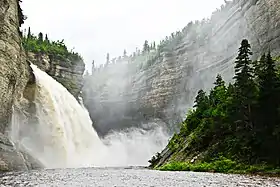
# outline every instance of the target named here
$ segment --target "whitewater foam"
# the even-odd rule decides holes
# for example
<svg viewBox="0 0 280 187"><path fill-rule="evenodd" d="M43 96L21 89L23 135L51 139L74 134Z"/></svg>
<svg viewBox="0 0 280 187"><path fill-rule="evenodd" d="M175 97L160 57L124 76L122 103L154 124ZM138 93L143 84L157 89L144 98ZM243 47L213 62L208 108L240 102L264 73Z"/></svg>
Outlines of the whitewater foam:
<svg viewBox="0 0 280 187"><path fill-rule="evenodd" d="M37 122L33 124L27 123L28 120L23 120L18 116L24 116L14 112L12 121L11 138L17 145L42 162L45 167L50 168L81 167L104 166L130 166L147 165L148 161L155 152L159 151L166 145L169 136L165 132L163 128L159 125L152 130L147 131L139 129L129 129L124 132L114 132L101 140L98 136L96 132L92 127L92 122L86 109L76 101L73 95L69 93L67 89L47 74L32 64L31 67L36 78L36 92L35 96L36 114Z"/></svg>

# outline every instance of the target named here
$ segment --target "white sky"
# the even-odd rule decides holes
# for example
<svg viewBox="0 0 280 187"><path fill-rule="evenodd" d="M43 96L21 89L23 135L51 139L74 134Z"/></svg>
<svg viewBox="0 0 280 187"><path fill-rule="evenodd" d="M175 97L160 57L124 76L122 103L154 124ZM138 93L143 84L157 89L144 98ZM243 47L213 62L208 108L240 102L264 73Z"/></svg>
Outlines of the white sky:
<svg viewBox="0 0 280 187"><path fill-rule="evenodd" d="M25 22L23 28L31 27L31 31L36 34L40 32L49 34L49 39L53 40L64 39L66 44L70 49L75 47L75 51L80 53L83 57L89 68L93 59L99 64L105 63L106 57L106 53L109 52L111 57L116 57L122 55L125 48L130 55L138 46L141 50L145 40L152 41L158 41L171 33L182 29L190 21L195 20L199 20L205 17L209 17L214 10L224 3L224 0L78 0L23 0L22 6L24 13L28 18Z"/></svg>

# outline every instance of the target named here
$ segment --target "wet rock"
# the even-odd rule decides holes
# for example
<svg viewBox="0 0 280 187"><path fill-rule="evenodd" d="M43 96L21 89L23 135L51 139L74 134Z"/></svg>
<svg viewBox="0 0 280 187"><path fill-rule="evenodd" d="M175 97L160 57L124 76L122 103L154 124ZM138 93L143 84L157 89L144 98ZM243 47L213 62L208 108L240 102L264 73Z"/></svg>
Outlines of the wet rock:
<svg viewBox="0 0 280 187"><path fill-rule="evenodd" d="M65 64L64 62L56 60L52 60L49 55L37 53L39 54L36 54L28 51L27 55L28 61L36 65L42 70L46 72L65 87L72 95L74 95L77 100L80 95L80 94L83 84L83 73L85 69L85 65L83 62L77 63L75 64L77 65L69 65L70 63Z"/></svg>
<svg viewBox="0 0 280 187"><path fill-rule="evenodd" d="M25 53L21 45L21 37L19 31L19 25L18 6L19 0L4 0L0 2L0 72L0 141L0 171L15 170L25 170L28 168L25 160L23 156L15 147L13 143L12 144L8 137L9 126L11 122L13 108L20 108L20 105L25 102L23 95L26 85L34 80L31 70L26 60Z"/></svg>
<svg viewBox="0 0 280 187"><path fill-rule="evenodd" d="M28 169L26 165L25 166L25 161L23 157L20 152L17 151L14 147L14 146L7 137L0 133L0 171L20 170L26 170Z"/></svg>

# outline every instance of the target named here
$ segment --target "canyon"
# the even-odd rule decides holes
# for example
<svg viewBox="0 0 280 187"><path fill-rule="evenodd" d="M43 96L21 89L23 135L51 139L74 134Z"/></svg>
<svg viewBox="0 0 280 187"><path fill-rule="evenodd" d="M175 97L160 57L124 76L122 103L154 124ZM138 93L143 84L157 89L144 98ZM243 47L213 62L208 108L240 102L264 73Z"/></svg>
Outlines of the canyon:
<svg viewBox="0 0 280 187"><path fill-rule="evenodd" d="M231 82L234 72L233 66L241 40L247 38L251 44L253 53L253 59L259 58L262 52L270 50L273 56L279 56L280 52L280 10L279 12L280 2L277 0L235 0L233 1L228 1L213 13L209 19L189 23L182 31L174 32L164 40L154 49L142 52L138 51L131 56L114 59L108 64L103 67L93 69L92 75L85 77L85 85L83 91L83 97L85 105L88 109L95 126L100 135L105 135L112 130L120 130L132 127L138 127L146 129L152 128L145 125L148 121L155 121L164 125L171 134L175 131L178 131L178 124L184 119L189 108L193 106L194 97L199 89L210 90L217 74L221 74L223 78L226 82Z"/></svg>
<svg viewBox="0 0 280 187"><path fill-rule="evenodd" d="M20 28L19 4L18 0L5 0L0 2L0 61L1 65L0 82L0 102L1 106L0 113L0 171L24 170L43 167L40 162L28 154L18 150L16 144L10 140L10 130L15 112L31 120L39 120L34 117L34 95L36 84L36 79L30 66L31 62L36 65L66 87L69 92L77 99L82 95L85 106L88 110L95 129L100 137L104 137L112 131L120 131L130 128L138 128L149 130L163 126L170 135L179 130L177 125L185 118L188 109L192 107L194 98L199 89L209 90L219 72L227 82L231 81L233 74L233 67L236 53L242 39L246 38L251 42L254 60L258 58L262 52L270 50L273 56L277 57L280 53L280 2L276 0L239 0L229 1L219 9L213 13L210 19L189 23L185 28L162 41L156 48L109 63L105 67L93 69L92 75L86 75L83 79L84 66L83 62L78 66L64 66L63 62L52 61L48 55L27 52L23 49Z"/></svg>

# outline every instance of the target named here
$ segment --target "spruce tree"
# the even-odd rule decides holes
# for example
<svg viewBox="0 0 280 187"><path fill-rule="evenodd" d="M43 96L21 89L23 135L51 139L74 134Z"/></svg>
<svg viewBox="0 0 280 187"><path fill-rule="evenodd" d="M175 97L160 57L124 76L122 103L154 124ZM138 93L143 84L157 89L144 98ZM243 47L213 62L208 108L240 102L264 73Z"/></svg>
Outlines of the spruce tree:
<svg viewBox="0 0 280 187"><path fill-rule="evenodd" d="M231 123L231 128L230 128L232 131L235 130L235 125L233 124L237 121L235 120L237 115L236 114L236 107L238 107L238 104L235 99L236 93L236 89L234 85L230 83L229 84L227 88L227 99L226 103L227 107L226 112L228 116L228 121L227 121L230 125Z"/></svg>
<svg viewBox="0 0 280 187"><path fill-rule="evenodd" d="M279 97L280 93L280 89L279 78L278 78L275 66L275 62L272 58L269 52L264 62L263 68L260 72L259 79L259 92L258 103L259 105L258 110L258 122L257 131L259 140L261 140L262 148L259 152L270 152L270 155L274 153L276 147L279 147L277 142L273 137L275 129L278 129L279 121L279 114L278 110L280 106L280 101ZM277 157L280 156L278 153Z"/></svg>
<svg viewBox="0 0 280 187"><path fill-rule="evenodd" d="M106 58L106 65L108 65L110 61L110 57L109 53L107 53Z"/></svg>
<svg viewBox="0 0 280 187"><path fill-rule="evenodd" d="M279 90L280 92L279 78L278 78L275 66L275 62L272 58L270 53L268 53L263 70L260 76L260 84L259 101L262 106L263 114L264 116L265 114L266 123L271 127L267 127L272 131L273 128L272 125L276 125L278 121L277 118L278 114L279 100Z"/></svg>
<svg viewBox="0 0 280 187"><path fill-rule="evenodd" d="M221 75L219 73L216 78L216 82L215 80L214 85L215 85L213 89L211 89L209 97L212 106L216 106L220 101L221 103L221 100L225 98L226 94L225 82L223 80Z"/></svg>
<svg viewBox="0 0 280 187"><path fill-rule="evenodd" d="M235 98L237 106L239 106L237 114L242 122L244 126L240 128L252 128L252 106L254 102L256 94L256 88L255 84L253 80L253 73L252 62L250 58L251 54L252 56L251 47L248 41L249 40L244 39L241 43L241 47L239 49L239 53L236 59L235 64L235 77L234 75L236 91L235 94Z"/></svg>
<svg viewBox="0 0 280 187"><path fill-rule="evenodd" d="M41 44L43 41L43 33L41 31L38 35L38 40Z"/></svg>
<svg viewBox="0 0 280 187"><path fill-rule="evenodd" d="M31 39L32 36L30 26L28 29L27 39Z"/></svg>
<svg viewBox="0 0 280 187"><path fill-rule="evenodd" d="M147 40L145 40L143 48L143 51L144 53L149 51L149 44Z"/></svg>
<svg viewBox="0 0 280 187"><path fill-rule="evenodd" d="M235 85L240 88L242 88L246 83L247 85L253 76L253 70L251 66L252 62L250 59L251 54L252 56L251 47L248 41L249 40L244 39L241 43L241 47L239 49L239 53L237 59L236 57L235 65L235 75L234 77L235 81Z"/></svg>
<svg viewBox="0 0 280 187"><path fill-rule="evenodd" d="M198 108L196 109L199 110L206 110L204 109L208 107L208 99L206 94L207 93L202 90L202 89L200 90L199 90L197 95L195 99L195 103L194 107Z"/></svg>
<svg viewBox="0 0 280 187"><path fill-rule="evenodd" d="M124 48L123 57L127 57L127 52Z"/></svg>
<svg viewBox="0 0 280 187"><path fill-rule="evenodd" d="M94 73L95 69L95 61L93 59L92 64L92 75Z"/></svg>
<svg viewBox="0 0 280 187"><path fill-rule="evenodd" d="M216 82L215 80L214 84L216 87L225 86L225 82L223 80L221 75L219 73L216 78Z"/></svg>
<svg viewBox="0 0 280 187"><path fill-rule="evenodd" d="M153 50L153 46L152 42L149 46L149 49L152 50Z"/></svg>
<svg viewBox="0 0 280 187"><path fill-rule="evenodd" d="M49 43L49 40L47 34L45 36L45 42L48 43Z"/></svg>
<svg viewBox="0 0 280 187"><path fill-rule="evenodd" d="M278 95L280 90L279 89L279 78L278 78L275 66L275 62L272 58L269 52L264 62L263 67L259 72L259 96L258 100L262 110L263 110L262 114L266 116L265 118L270 118L265 121L269 120L275 124L276 124L277 109L279 104L279 100Z"/></svg>
<svg viewBox="0 0 280 187"><path fill-rule="evenodd" d="M260 75L264 72L264 66L266 62L266 56L267 55L263 54L260 59L261 60L256 60L258 61L253 62L254 74L256 83L259 85L260 81L260 78L264 75Z"/></svg>

